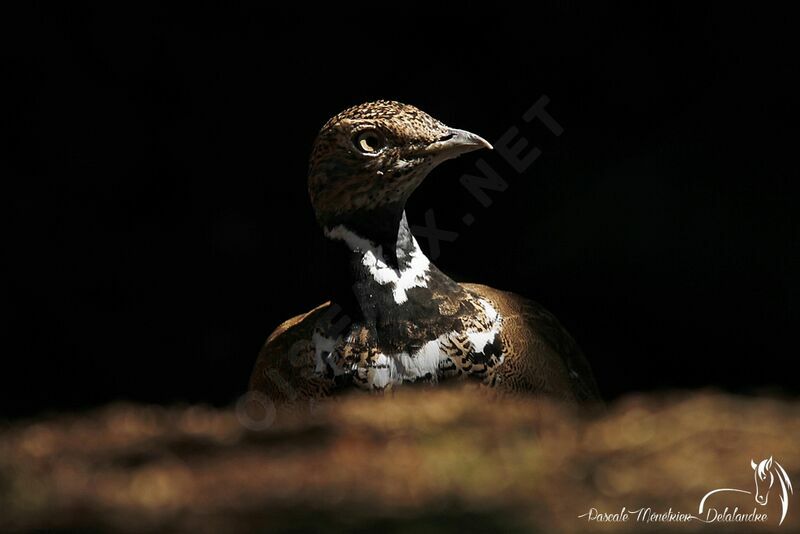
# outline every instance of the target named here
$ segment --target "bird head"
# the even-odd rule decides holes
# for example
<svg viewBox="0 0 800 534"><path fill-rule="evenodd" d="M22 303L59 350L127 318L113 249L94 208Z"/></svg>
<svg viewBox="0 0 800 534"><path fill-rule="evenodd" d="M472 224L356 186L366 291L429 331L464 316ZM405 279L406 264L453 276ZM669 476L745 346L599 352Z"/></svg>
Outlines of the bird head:
<svg viewBox="0 0 800 534"><path fill-rule="evenodd" d="M480 148L491 148L490 144L480 137L467 131L451 128L413 106L391 101L377 101L362 104L348 109L329 120L320 131L314 145L310 161L309 178L309 191L318 221L324 226L329 227L360 218L371 218L372 214L386 212L401 214L406 201L433 168L443 161Z"/></svg>

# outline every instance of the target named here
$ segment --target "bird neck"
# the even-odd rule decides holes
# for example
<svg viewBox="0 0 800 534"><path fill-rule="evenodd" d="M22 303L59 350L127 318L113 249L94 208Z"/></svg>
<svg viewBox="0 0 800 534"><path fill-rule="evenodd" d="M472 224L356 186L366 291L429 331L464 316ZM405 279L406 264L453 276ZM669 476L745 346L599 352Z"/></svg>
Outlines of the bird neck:
<svg viewBox="0 0 800 534"><path fill-rule="evenodd" d="M331 227L325 227L325 234L334 245L334 261L339 267L334 266L333 299L353 318L360 318L372 323L380 315L395 315L417 306L416 301L430 298L433 280L437 289L449 291L460 291L460 286L443 275L427 258L411 233L404 211L383 213L381 217L364 217L353 218Z"/></svg>
<svg viewBox="0 0 800 534"><path fill-rule="evenodd" d="M365 251L365 241L369 242L373 248L380 248L387 262L393 267L398 268L398 248L401 252L407 252L413 245L407 238L411 236L408 226L404 209L404 203L397 203L366 210L362 209L329 222L325 226L325 235L330 239L344 244L344 248L349 252L357 254Z"/></svg>

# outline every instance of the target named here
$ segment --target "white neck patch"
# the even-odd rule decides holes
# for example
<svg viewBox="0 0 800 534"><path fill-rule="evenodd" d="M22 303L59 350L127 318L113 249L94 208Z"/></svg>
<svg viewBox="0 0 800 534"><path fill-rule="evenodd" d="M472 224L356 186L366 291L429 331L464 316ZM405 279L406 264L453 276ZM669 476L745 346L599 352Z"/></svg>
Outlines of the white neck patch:
<svg viewBox="0 0 800 534"><path fill-rule="evenodd" d="M361 262L376 282L381 285L392 285L393 300L398 304L402 304L407 301L407 291L414 287L427 287L429 276L428 270L431 263L421 250L415 238L411 237L413 248L407 257L409 261L409 266L402 270L395 269L388 265L383 254L382 246L377 246L369 240L358 236L341 224L331 229L326 228L325 233L328 238L344 241L350 249L363 254Z"/></svg>

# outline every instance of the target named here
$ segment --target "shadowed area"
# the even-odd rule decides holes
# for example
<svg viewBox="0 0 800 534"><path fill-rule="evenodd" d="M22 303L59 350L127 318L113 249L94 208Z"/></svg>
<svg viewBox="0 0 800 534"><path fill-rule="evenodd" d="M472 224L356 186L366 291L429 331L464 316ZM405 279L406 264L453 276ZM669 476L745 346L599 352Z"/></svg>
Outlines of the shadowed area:
<svg viewBox="0 0 800 534"><path fill-rule="evenodd" d="M750 461L773 457L782 463L792 481L800 480L797 445L800 440L800 403L795 400L741 397L712 392L633 396L619 400L604 413L588 415L543 399L487 398L475 390L425 389L403 392L389 399L363 395L347 396L318 407L301 418L281 415L264 431L250 431L241 424L242 412L197 406L169 407L117 404L82 414L55 416L6 425L0 431L0 531L195 531L355 531L420 532L503 531L507 532L600 531L795 531L800 525L796 496L790 496L788 514L781 528L778 492L774 487L767 506L756 506L750 494L714 496L709 505L768 513L766 524L729 524L589 523L577 517L594 507L601 511L648 508L696 513L699 500L709 490L722 487L755 489Z"/></svg>

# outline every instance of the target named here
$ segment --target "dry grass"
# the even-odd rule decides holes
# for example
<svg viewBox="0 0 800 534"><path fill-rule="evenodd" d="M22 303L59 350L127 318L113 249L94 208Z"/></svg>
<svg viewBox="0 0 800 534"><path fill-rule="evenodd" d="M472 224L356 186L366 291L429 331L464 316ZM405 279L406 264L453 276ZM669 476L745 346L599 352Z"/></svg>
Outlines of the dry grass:
<svg viewBox="0 0 800 534"><path fill-rule="evenodd" d="M750 456L758 460L771 455L780 460L797 486L800 481L800 402L737 397L708 392L662 396L634 396L617 402L604 414L590 416L542 399L488 399L472 391L424 389L386 399L369 396L345 397L301 418L280 417L267 431L245 430L233 410L217 410L199 406L165 408L124 404L89 412L16 424L0 429L0 531L43 529L84 530L225 532L238 531L368 531L531 531L554 532L667 530L664 524L596 524L576 517L591 507L611 511L649 506L657 511L676 510L696 513L699 499L711 488L726 487L753 489ZM779 507L775 493L764 510L770 515L766 525L707 525L695 522L671 526L677 531L800 531L800 507L794 495L784 525L776 529ZM722 499L749 512L756 506L751 495L732 495Z"/></svg>

